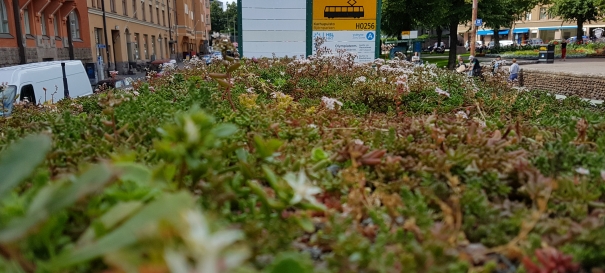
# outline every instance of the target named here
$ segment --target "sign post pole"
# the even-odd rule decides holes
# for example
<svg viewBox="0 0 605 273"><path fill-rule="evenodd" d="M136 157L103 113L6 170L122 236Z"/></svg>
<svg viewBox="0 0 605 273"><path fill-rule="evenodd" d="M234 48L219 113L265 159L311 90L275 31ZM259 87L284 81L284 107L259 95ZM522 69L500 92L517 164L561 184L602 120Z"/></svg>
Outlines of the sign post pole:
<svg viewBox="0 0 605 273"><path fill-rule="evenodd" d="M475 57L476 45L477 27L476 25L478 9L478 0L473 0L472 9L472 28L471 35L470 54Z"/></svg>

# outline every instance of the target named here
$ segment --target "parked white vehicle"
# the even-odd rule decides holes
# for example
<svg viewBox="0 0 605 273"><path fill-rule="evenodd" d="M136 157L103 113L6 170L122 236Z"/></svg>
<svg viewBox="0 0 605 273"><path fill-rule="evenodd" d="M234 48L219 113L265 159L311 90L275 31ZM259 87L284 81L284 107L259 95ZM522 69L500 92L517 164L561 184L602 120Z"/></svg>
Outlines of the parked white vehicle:
<svg viewBox="0 0 605 273"><path fill-rule="evenodd" d="M532 38L527 41L528 46L529 45L539 45L544 44L542 39L538 38Z"/></svg>
<svg viewBox="0 0 605 273"><path fill-rule="evenodd" d="M514 41L510 40L501 40L500 39L499 44L501 47L507 46L510 46L514 44Z"/></svg>
<svg viewBox="0 0 605 273"><path fill-rule="evenodd" d="M0 99L3 104L3 108L0 112L0 116L5 115L11 115L13 103L18 100L39 103L43 103L47 101L57 102L65 97L65 88L63 80L62 63L65 63L65 72L69 94L71 98L89 95L93 93L91 84L81 61L52 61L20 65L9 67L0 68L0 82L2 86L0 89Z"/></svg>

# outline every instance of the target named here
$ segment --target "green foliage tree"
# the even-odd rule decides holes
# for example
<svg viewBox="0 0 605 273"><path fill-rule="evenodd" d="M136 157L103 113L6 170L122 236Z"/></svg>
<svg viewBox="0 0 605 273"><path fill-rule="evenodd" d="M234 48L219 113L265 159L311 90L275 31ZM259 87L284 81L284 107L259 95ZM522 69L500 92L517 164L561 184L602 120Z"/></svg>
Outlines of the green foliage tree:
<svg viewBox="0 0 605 273"><path fill-rule="evenodd" d="M224 30L234 35L235 36L237 36L238 30L237 22L238 18L237 4L236 2L232 2L227 4L227 7L225 13L224 11L225 28Z"/></svg>
<svg viewBox="0 0 605 273"><path fill-rule="evenodd" d="M494 30L494 46L499 48L499 37L498 32L501 27L508 27L512 29L514 22L520 19L522 15L529 11L542 1L539 0L492 0L488 1L479 1L478 13L485 23L485 26Z"/></svg>
<svg viewBox="0 0 605 273"><path fill-rule="evenodd" d="M226 29L225 11L223 11L222 7L215 1L211 3L211 27L212 31L219 32L220 32Z"/></svg>
<svg viewBox="0 0 605 273"><path fill-rule="evenodd" d="M400 37L402 31L411 29L413 23L413 19L410 15L412 10L408 8L401 8L407 5L408 0L383 0L382 6L381 29L382 32L387 35Z"/></svg>
<svg viewBox="0 0 605 273"><path fill-rule="evenodd" d="M548 9L552 14L561 18L566 21L576 22L577 26L577 41L581 42L583 34L583 24L599 20L605 16L605 0L551 0L546 2L553 5Z"/></svg>

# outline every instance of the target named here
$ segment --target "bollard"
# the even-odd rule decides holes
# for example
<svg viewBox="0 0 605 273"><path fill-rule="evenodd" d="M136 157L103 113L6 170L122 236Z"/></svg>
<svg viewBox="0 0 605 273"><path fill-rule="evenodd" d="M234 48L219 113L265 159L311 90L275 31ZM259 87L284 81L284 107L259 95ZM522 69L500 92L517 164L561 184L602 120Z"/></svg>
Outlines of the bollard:
<svg viewBox="0 0 605 273"><path fill-rule="evenodd" d="M65 68L65 64L63 61L61 64L63 80L64 88L64 96L65 98L69 98L68 82L67 80Z"/></svg>

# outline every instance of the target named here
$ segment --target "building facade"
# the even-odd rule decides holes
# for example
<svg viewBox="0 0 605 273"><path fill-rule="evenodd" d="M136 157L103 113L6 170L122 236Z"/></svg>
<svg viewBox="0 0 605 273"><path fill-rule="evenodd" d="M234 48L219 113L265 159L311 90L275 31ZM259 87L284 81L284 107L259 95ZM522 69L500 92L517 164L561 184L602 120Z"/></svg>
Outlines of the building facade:
<svg viewBox="0 0 605 273"><path fill-rule="evenodd" d="M180 0L176 2L177 36L178 53L184 60L188 56L200 55L209 53L209 42L211 35L210 0Z"/></svg>
<svg viewBox="0 0 605 273"><path fill-rule="evenodd" d="M93 60L102 61L105 69L116 70L121 74L125 74L136 69L137 65L160 59L169 59L175 52L173 44L176 39L174 9L176 0L87 0L90 23L89 34L92 41L90 48ZM103 1L105 6L105 17L107 30L104 28L102 7ZM104 36L107 36L107 43Z"/></svg>
<svg viewBox="0 0 605 273"><path fill-rule="evenodd" d="M548 11L548 6L537 6L526 14L522 20L516 22L513 29L499 29L500 40L513 40L519 44L523 44L528 40L532 38L541 38L545 44L552 40L565 39L578 35L576 29L577 27L575 22L566 22L557 17L551 15ZM583 28L585 37L594 37L598 32L596 30L605 28L605 21L598 21L596 22L586 23ZM477 40L486 43L493 41L494 31L490 29L486 29L479 27L477 34ZM463 37L465 41L470 41L470 24L458 26L458 33Z"/></svg>
<svg viewBox="0 0 605 273"><path fill-rule="evenodd" d="M88 26L88 16L85 0L0 0L0 67L36 62L47 61L77 59L87 62L91 62L90 45L90 37L87 32Z"/></svg>
<svg viewBox="0 0 605 273"><path fill-rule="evenodd" d="M223 1L215 0L210 0L210 3L216 2L220 8L224 10L225 8L224 3Z"/></svg>

